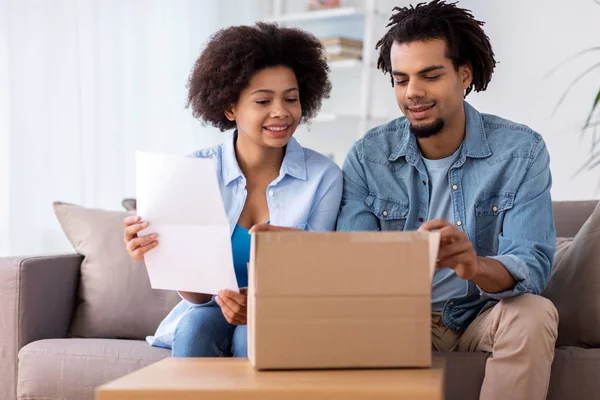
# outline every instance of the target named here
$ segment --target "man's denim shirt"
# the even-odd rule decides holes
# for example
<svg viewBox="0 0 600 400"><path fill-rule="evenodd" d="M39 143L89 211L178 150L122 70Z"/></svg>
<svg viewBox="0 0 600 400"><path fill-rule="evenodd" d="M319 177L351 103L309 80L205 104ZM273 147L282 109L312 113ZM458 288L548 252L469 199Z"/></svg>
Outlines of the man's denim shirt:
<svg viewBox="0 0 600 400"><path fill-rule="evenodd" d="M458 331L464 331L477 315L500 300L526 293L540 294L546 286L551 271L556 243L556 237L550 192L551 182L548 151L541 136L527 127L492 115L481 114L465 101L466 135L459 151L460 156L450 169L448 174L454 218L452 222L468 235L478 256L483 256L495 259L504 265L517 282L514 289L499 293L486 293L469 280L467 292L464 296L448 300L443 309L442 316L445 326ZM372 129L352 147L343 166L344 185L341 209L337 224L338 231L416 230L423 224L428 213L429 197L428 175L415 137L410 133L407 119L403 117Z"/></svg>

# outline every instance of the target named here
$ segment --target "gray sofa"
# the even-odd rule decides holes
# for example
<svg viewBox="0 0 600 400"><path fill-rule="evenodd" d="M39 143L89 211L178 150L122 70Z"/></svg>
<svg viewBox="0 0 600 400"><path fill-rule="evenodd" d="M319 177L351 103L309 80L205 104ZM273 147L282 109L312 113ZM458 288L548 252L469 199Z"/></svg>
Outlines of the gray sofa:
<svg viewBox="0 0 600 400"><path fill-rule="evenodd" d="M151 347L141 340L67 338L76 304L82 257L76 254L59 256L0 258L0 399L92 399L95 387L169 356L170 351ZM560 347L556 349L548 399L591 399L600 397L600 348ZM477 399L484 375L485 363L488 353L436 353L446 359L446 372L445 393L448 400L462 400ZM594 209L596 201L554 203L558 237L573 237Z"/></svg>

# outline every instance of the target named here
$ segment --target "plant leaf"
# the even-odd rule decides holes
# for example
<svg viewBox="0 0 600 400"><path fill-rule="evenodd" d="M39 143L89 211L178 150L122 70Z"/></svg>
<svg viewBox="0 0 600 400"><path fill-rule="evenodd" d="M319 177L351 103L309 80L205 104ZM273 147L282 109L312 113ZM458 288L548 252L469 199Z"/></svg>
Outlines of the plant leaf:
<svg viewBox="0 0 600 400"><path fill-rule="evenodd" d="M595 99L592 107L586 120L586 122L583 128L584 129L585 129L590 126L590 122L594 112L600 101L600 89L599 89Z"/></svg>
<svg viewBox="0 0 600 400"><path fill-rule="evenodd" d="M552 113L554 115L559 108L560 106L563 102L568 94L577 82L578 82L595 69L600 67L600 62L598 62L587 69L582 73L575 78L569 85L559 100Z"/></svg>
<svg viewBox="0 0 600 400"><path fill-rule="evenodd" d="M590 171L594 169L596 167L600 165L600 158L594 162L590 165L589 165L587 169Z"/></svg>
<svg viewBox="0 0 600 400"><path fill-rule="evenodd" d="M571 61L585 54L595 51L600 51L600 46L597 46L589 48L580 51L568 57L562 61L555 67L548 72L543 78L543 79L547 79L566 64Z"/></svg>
<svg viewBox="0 0 600 400"><path fill-rule="evenodd" d="M578 175L583 171L586 170L590 170L597 166L600 162L600 151L591 155L586 162L582 165L573 173L572 178L574 178Z"/></svg>

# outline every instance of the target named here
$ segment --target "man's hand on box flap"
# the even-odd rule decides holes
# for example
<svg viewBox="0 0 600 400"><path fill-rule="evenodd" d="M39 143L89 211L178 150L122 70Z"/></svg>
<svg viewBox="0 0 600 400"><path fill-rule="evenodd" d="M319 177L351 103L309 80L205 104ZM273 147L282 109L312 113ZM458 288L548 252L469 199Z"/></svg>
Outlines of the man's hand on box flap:
<svg viewBox="0 0 600 400"><path fill-rule="evenodd" d="M231 324L238 325L247 325L247 288L241 288L239 293L227 289L219 291L219 292L215 299L227 321Z"/></svg>
<svg viewBox="0 0 600 400"><path fill-rule="evenodd" d="M419 231L432 231L436 230L440 235L440 243L437 267L442 268L447 267L453 269L460 278L467 280L471 280L477 275L479 263L473 246L466 233L460 230L457 226L442 219L435 219L424 223L419 229Z"/></svg>
<svg viewBox="0 0 600 400"><path fill-rule="evenodd" d="M266 231L272 232L293 231L303 231L300 229L289 227L276 226L268 224L258 224L253 226L252 226L248 233L252 234L258 232L268 232Z"/></svg>
<svg viewBox="0 0 600 400"><path fill-rule="evenodd" d="M442 219L437 219L424 223L419 229L419 231L432 231L437 230L440 234L440 246L438 256L437 268L442 268L447 267L453 269L460 278L474 282L479 288L488 293L494 294L510 290L516 285L516 281L503 264L496 260L488 257L482 257L477 255L466 233L462 231L456 226Z"/></svg>

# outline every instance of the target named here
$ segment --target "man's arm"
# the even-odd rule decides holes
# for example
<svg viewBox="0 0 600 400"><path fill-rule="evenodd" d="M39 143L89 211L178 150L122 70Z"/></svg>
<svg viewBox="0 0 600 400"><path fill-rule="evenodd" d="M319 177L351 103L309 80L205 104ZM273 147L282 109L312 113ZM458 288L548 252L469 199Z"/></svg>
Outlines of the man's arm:
<svg viewBox="0 0 600 400"><path fill-rule="evenodd" d="M483 290L489 293L498 293L513 289L516 283L516 281L505 267L499 262L495 260L483 257L478 257L467 234L448 221L441 219L437 219L426 222L418 229L421 231L437 231L440 235L440 246L438 254L437 268L443 268L447 267L453 269L458 276L463 279L472 281Z"/></svg>
<svg viewBox="0 0 600 400"><path fill-rule="evenodd" d="M471 279L477 286L486 292L491 293L499 293L514 289L516 281L504 266L499 261L484 257L477 257L478 265L476 273L473 279Z"/></svg>
<svg viewBox="0 0 600 400"><path fill-rule="evenodd" d="M549 157L544 143L540 140L536 154L532 159L525 177L515 197L513 208L506 212L502 232L499 238L498 255L489 257L478 257L466 233L458 229L455 225L440 219L429 221L421 226L420 230L430 231L435 230L440 231L441 239L438 266L452 268L460 278L473 281L488 297L499 300L516 296L525 293L540 294L546 286L551 270L555 247L555 231L550 194L551 178L549 168Z"/></svg>
<svg viewBox="0 0 600 400"><path fill-rule="evenodd" d="M516 282L514 288L501 292L488 292L485 288L481 287L489 297L499 300L525 293L540 294L545 288L551 272L556 244L556 235L550 190L552 181L549 165L550 158L545 144L541 138L535 148L526 174L515 196L513 208L506 211L503 223L503 231L500 235L497 255L486 258L497 261L505 267Z"/></svg>

